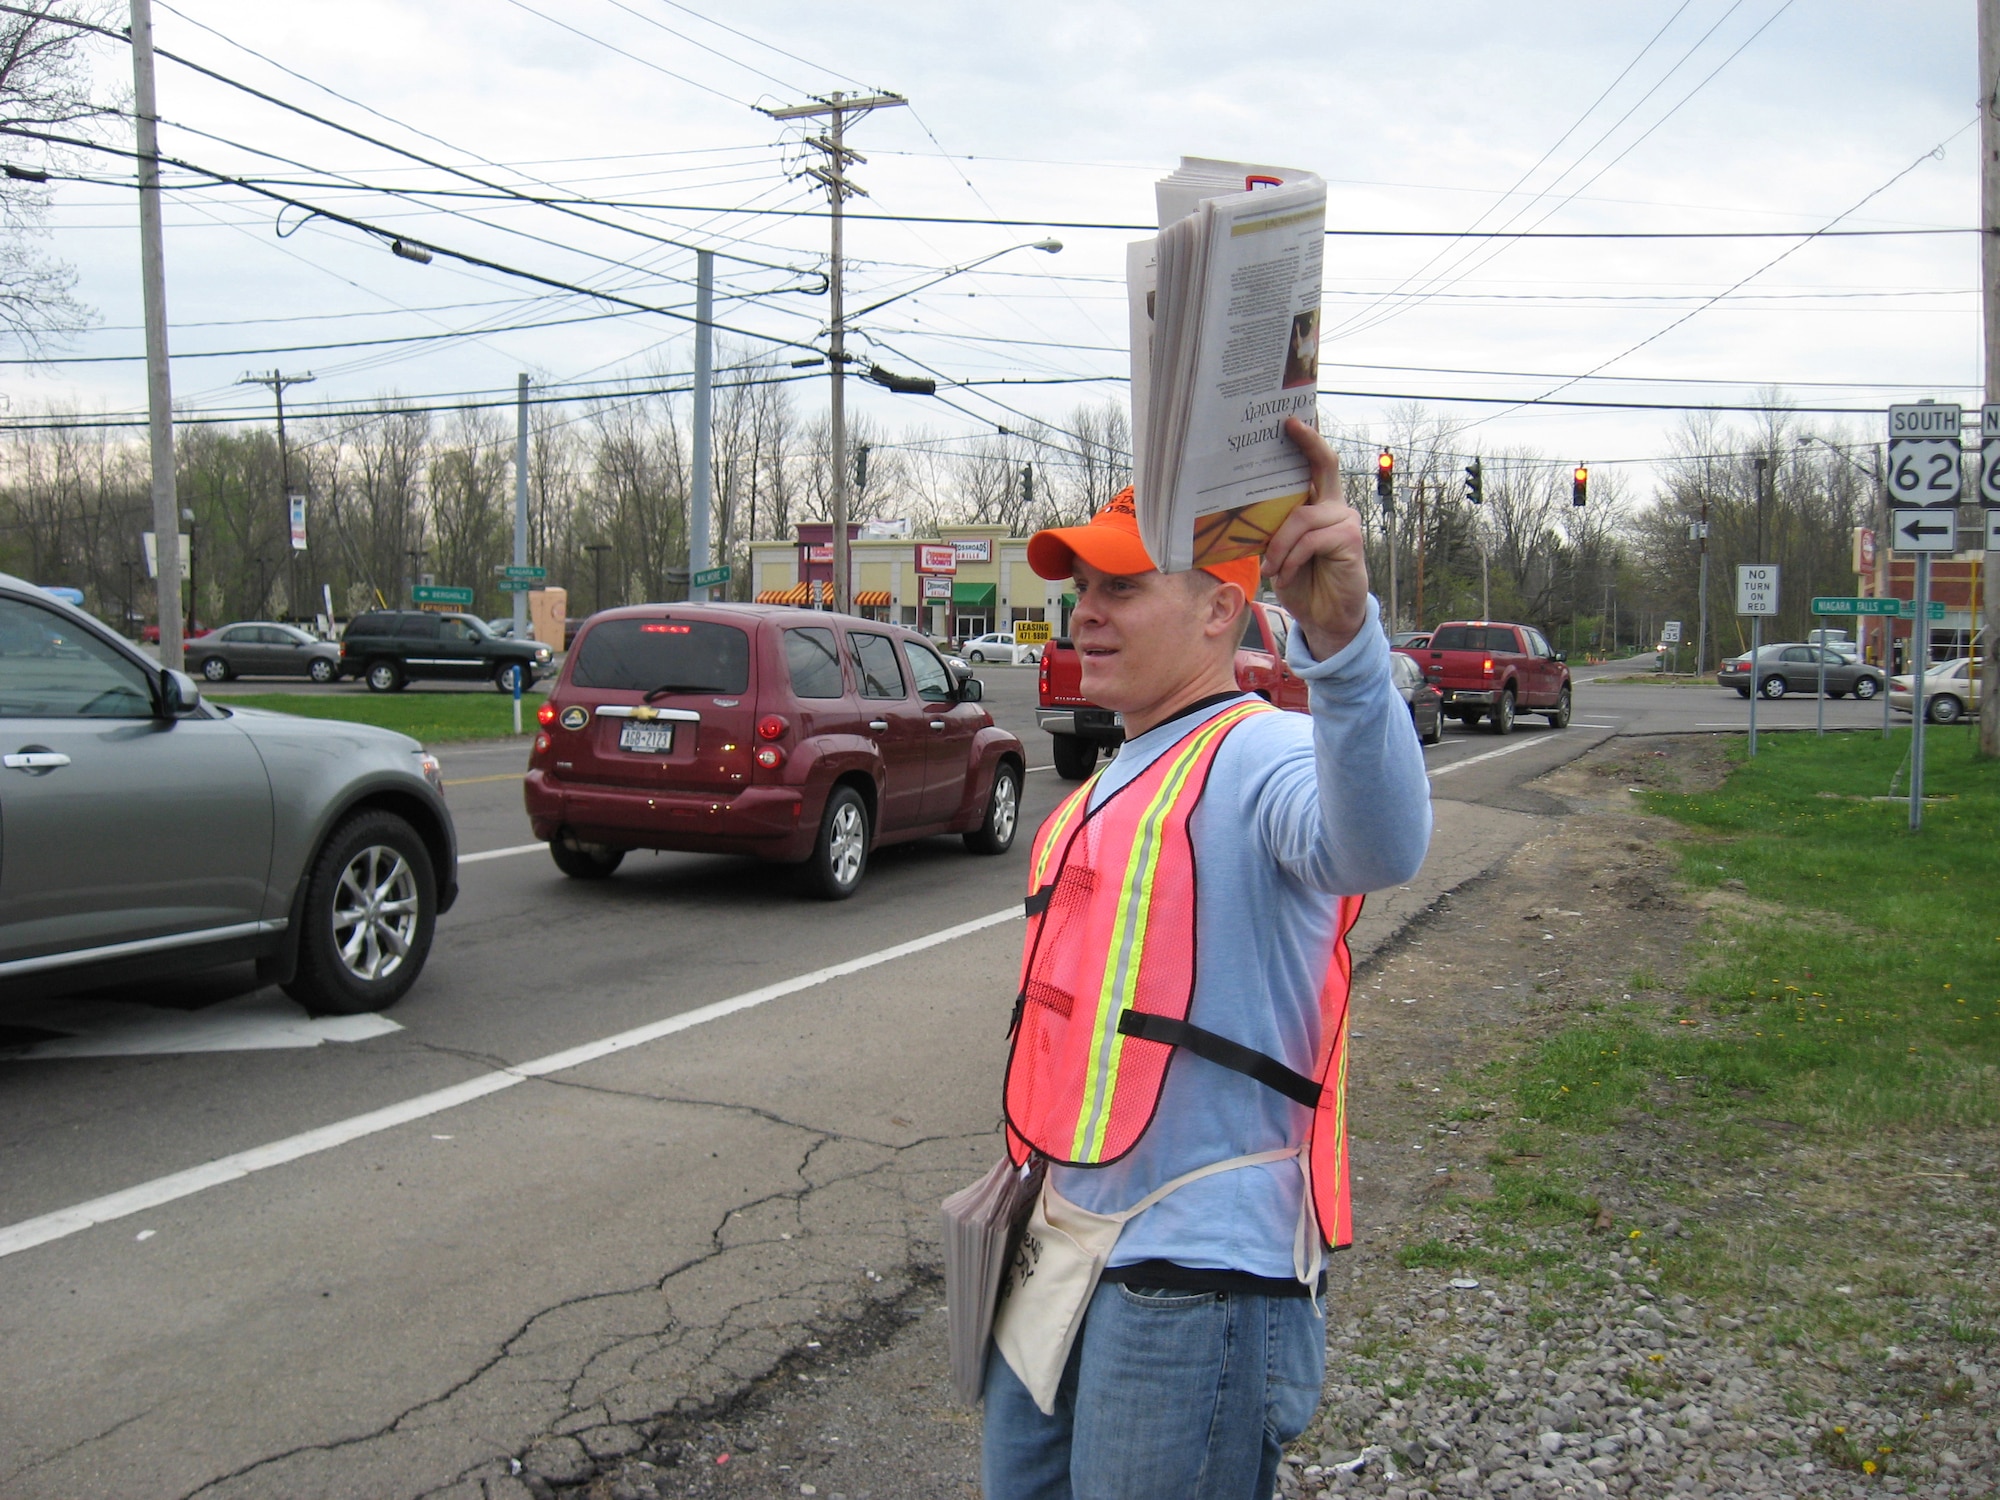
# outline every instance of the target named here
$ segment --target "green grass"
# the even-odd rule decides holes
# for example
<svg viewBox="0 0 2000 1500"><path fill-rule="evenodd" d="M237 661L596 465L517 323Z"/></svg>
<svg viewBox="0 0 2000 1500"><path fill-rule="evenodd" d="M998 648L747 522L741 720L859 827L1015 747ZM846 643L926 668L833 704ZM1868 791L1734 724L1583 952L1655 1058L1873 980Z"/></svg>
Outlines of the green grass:
<svg viewBox="0 0 2000 1500"><path fill-rule="evenodd" d="M1869 800L1888 793L1907 749L1908 735L1773 736L1715 791L1686 795L1651 794L1647 803L1697 835L1682 848L1682 878L1696 889L1742 881L1748 909L1716 918L1715 942L1684 986L1688 1003L1671 1012L1636 1002L1547 1039L1515 1074L1519 1114L1560 1130L1606 1130L1631 1108L1689 1105L1718 1116L1774 1118L1846 1131L1975 1127L2000 1123L2000 931L1992 912L2000 884L2000 765L1976 761L1970 732L1928 735L1926 791L1950 797L1927 806L1921 833L1907 829L1907 803Z"/></svg>
<svg viewBox="0 0 2000 1500"><path fill-rule="evenodd" d="M410 735L428 745L456 741L511 737L513 700L497 691L436 693L406 691L398 694L310 693L274 693L218 696L214 701L226 707L249 707L308 717L334 719L377 725ZM535 711L544 696L538 692L522 697L523 733L532 734L536 728Z"/></svg>

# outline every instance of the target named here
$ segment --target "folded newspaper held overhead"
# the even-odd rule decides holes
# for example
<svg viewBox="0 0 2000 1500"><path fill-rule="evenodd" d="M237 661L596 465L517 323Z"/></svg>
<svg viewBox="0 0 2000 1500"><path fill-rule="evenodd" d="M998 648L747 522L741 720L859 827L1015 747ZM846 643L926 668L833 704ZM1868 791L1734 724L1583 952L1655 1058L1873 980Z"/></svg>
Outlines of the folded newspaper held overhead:
<svg viewBox="0 0 2000 1500"><path fill-rule="evenodd" d="M1282 429L1289 415L1316 426L1317 363L1325 218L1325 185L1316 174L1295 170L1184 157L1178 170L1155 185L1161 234L1127 247L1136 509L1147 550L1164 571L1178 571L1258 554L1284 517L1308 496L1309 466Z"/></svg>

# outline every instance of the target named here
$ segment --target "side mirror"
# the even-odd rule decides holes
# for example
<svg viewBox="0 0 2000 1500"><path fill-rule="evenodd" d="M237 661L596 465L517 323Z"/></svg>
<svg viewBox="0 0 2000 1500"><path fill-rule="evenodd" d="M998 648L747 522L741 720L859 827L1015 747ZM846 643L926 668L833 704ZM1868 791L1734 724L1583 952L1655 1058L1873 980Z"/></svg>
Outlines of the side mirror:
<svg viewBox="0 0 2000 1500"><path fill-rule="evenodd" d="M162 716L170 720L182 714L192 712L201 706L200 691L193 678L183 672L162 668L160 676L160 688L159 703Z"/></svg>
<svg viewBox="0 0 2000 1500"><path fill-rule="evenodd" d="M1559 662L1567 662L1567 652L1563 651L1558 651L1553 653L1553 658Z"/></svg>
<svg viewBox="0 0 2000 1500"><path fill-rule="evenodd" d="M957 697L961 703L976 703L983 700L983 683L975 677L968 677L959 683Z"/></svg>

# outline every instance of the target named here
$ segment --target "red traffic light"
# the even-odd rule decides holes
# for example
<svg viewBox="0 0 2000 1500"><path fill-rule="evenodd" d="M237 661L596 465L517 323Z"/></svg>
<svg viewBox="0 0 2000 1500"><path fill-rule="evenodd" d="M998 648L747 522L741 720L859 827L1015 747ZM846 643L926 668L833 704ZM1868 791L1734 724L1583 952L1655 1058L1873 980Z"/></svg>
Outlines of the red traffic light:
<svg viewBox="0 0 2000 1500"><path fill-rule="evenodd" d="M1389 477L1393 475L1395 462L1392 452L1386 448L1380 451L1378 459L1378 474L1383 477Z"/></svg>

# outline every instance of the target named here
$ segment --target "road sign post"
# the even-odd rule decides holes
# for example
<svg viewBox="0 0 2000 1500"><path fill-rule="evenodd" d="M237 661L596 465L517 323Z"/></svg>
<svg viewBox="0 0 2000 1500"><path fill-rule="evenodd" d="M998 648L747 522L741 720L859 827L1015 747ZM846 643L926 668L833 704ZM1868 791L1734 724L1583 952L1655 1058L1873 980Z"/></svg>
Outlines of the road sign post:
<svg viewBox="0 0 2000 1500"><path fill-rule="evenodd" d="M1891 620L1901 615L1904 602L1898 598L1868 598L1838 594L1814 594L1811 605L1813 614L1853 614L1857 616L1885 616ZM1888 739L1888 649L1882 652L1882 738ZM1823 657L1820 666L1820 733L1826 731L1826 668ZM1892 636L1892 630L1885 623L1881 630L1885 641ZM1820 650L1826 650L1826 633L1820 634Z"/></svg>
<svg viewBox="0 0 2000 1500"><path fill-rule="evenodd" d="M1757 707L1762 695L1762 684L1759 674L1762 618L1778 614L1780 568L1770 564L1739 564L1737 568L1737 614L1752 617L1750 713L1748 731L1748 753L1753 759L1757 752Z"/></svg>

